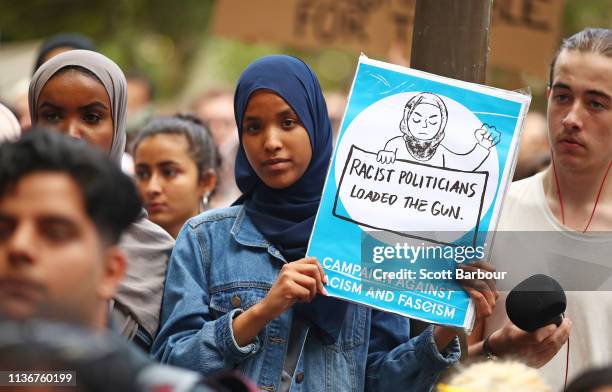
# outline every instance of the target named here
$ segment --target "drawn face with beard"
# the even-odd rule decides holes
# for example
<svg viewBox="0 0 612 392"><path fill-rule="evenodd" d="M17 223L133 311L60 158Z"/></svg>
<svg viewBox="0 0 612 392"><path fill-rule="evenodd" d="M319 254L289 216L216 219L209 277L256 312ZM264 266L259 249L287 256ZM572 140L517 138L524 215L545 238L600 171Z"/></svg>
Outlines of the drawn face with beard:
<svg viewBox="0 0 612 392"><path fill-rule="evenodd" d="M422 161L427 161L434 155L438 146L444 138L444 129L446 125L448 112L446 107L441 98L431 93L421 93L409 100L404 109L404 115L400 124L400 129L404 136L405 143L410 154L416 159Z"/></svg>

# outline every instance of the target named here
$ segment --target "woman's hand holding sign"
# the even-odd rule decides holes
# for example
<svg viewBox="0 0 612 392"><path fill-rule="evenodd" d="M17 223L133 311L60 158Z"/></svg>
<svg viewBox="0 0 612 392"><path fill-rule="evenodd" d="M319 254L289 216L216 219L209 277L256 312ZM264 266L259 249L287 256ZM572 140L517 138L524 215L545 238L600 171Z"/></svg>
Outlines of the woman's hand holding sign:
<svg viewBox="0 0 612 392"><path fill-rule="evenodd" d="M262 300L261 304L268 319L271 320L278 316L297 302L311 302L317 294L328 295L323 285L328 281L322 267L314 257L307 257L291 263L284 264L275 282L266 297Z"/></svg>
<svg viewBox="0 0 612 392"><path fill-rule="evenodd" d="M311 302L317 294L328 295L323 283L327 283L327 278L321 265L315 257L306 257L290 263L284 264L276 280L265 298L235 318L232 325L235 339L239 346L244 346L250 343L267 323L277 317L297 302Z"/></svg>

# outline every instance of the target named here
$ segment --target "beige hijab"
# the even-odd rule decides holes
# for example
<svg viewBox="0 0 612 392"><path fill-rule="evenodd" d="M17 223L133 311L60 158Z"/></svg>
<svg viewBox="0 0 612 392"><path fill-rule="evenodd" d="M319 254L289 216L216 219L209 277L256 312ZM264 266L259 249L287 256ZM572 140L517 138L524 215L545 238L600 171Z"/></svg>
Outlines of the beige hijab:
<svg viewBox="0 0 612 392"><path fill-rule="evenodd" d="M80 67L92 72L103 85L107 91L111 104L114 131L110 155L114 161L120 164L125 147L126 140L125 129L127 118L127 83L124 75L120 68L110 59L99 53L87 50L71 50L55 56L43 64L35 73L30 83L29 92L29 105L32 124L36 123L38 118L37 101L44 86L57 72L66 67Z"/></svg>
<svg viewBox="0 0 612 392"><path fill-rule="evenodd" d="M124 234L119 245L126 254L128 263L126 275L120 285L111 308L114 316L119 319L122 334L131 339L135 335L139 325L153 338L158 328L160 310L168 258L174 244L174 239L160 227L148 220L144 209L140 218ZM126 142L125 130L127 114L127 85L125 77L120 68L111 60L99 53L85 50L73 50L59 54L43 64L34 75L29 87L29 101L32 124L36 123L38 117L37 108L37 101L44 86L57 72L66 67L76 66L84 68L93 73L104 86L110 98L114 129L110 157L120 166Z"/></svg>

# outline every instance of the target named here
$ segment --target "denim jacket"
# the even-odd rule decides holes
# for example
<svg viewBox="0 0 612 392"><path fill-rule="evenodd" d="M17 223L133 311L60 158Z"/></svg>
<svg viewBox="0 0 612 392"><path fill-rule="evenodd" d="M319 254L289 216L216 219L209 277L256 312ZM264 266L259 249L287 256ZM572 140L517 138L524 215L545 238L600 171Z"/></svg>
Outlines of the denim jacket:
<svg viewBox="0 0 612 392"><path fill-rule="evenodd" d="M279 251L265 239L252 223L241 205L207 212L189 220L180 232L169 262L161 313L161 326L152 348L153 355L162 362L200 371L206 376L223 369L237 368L253 380L263 391L279 391L292 319L291 309L269 322L253 342L243 347L238 346L233 335L232 324L233 318L263 299L274 282L285 261ZM303 344L291 385L291 392L300 391L429 391L440 373L459 359L460 351L457 337L441 354L435 347L432 326L416 337L409 339L409 319L351 303L348 308L345 321L338 339L334 344L324 345L315 334L303 333L301 337Z"/></svg>

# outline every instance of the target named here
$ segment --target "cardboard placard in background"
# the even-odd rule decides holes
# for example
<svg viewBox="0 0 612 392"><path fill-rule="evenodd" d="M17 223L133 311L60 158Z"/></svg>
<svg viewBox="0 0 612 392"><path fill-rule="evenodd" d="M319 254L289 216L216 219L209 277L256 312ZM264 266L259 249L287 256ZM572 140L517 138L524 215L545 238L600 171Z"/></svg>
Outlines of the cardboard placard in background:
<svg viewBox="0 0 612 392"><path fill-rule="evenodd" d="M342 0L217 0L212 31L219 35L249 42L262 42L282 44L305 49L340 48L363 52L375 57L387 57L392 45L398 45L406 56L410 54L415 6L415 0L380 0L364 1ZM494 5L490 41L490 64L512 70L519 70L542 78L546 77L548 65L559 43L564 0L495 0Z"/></svg>

